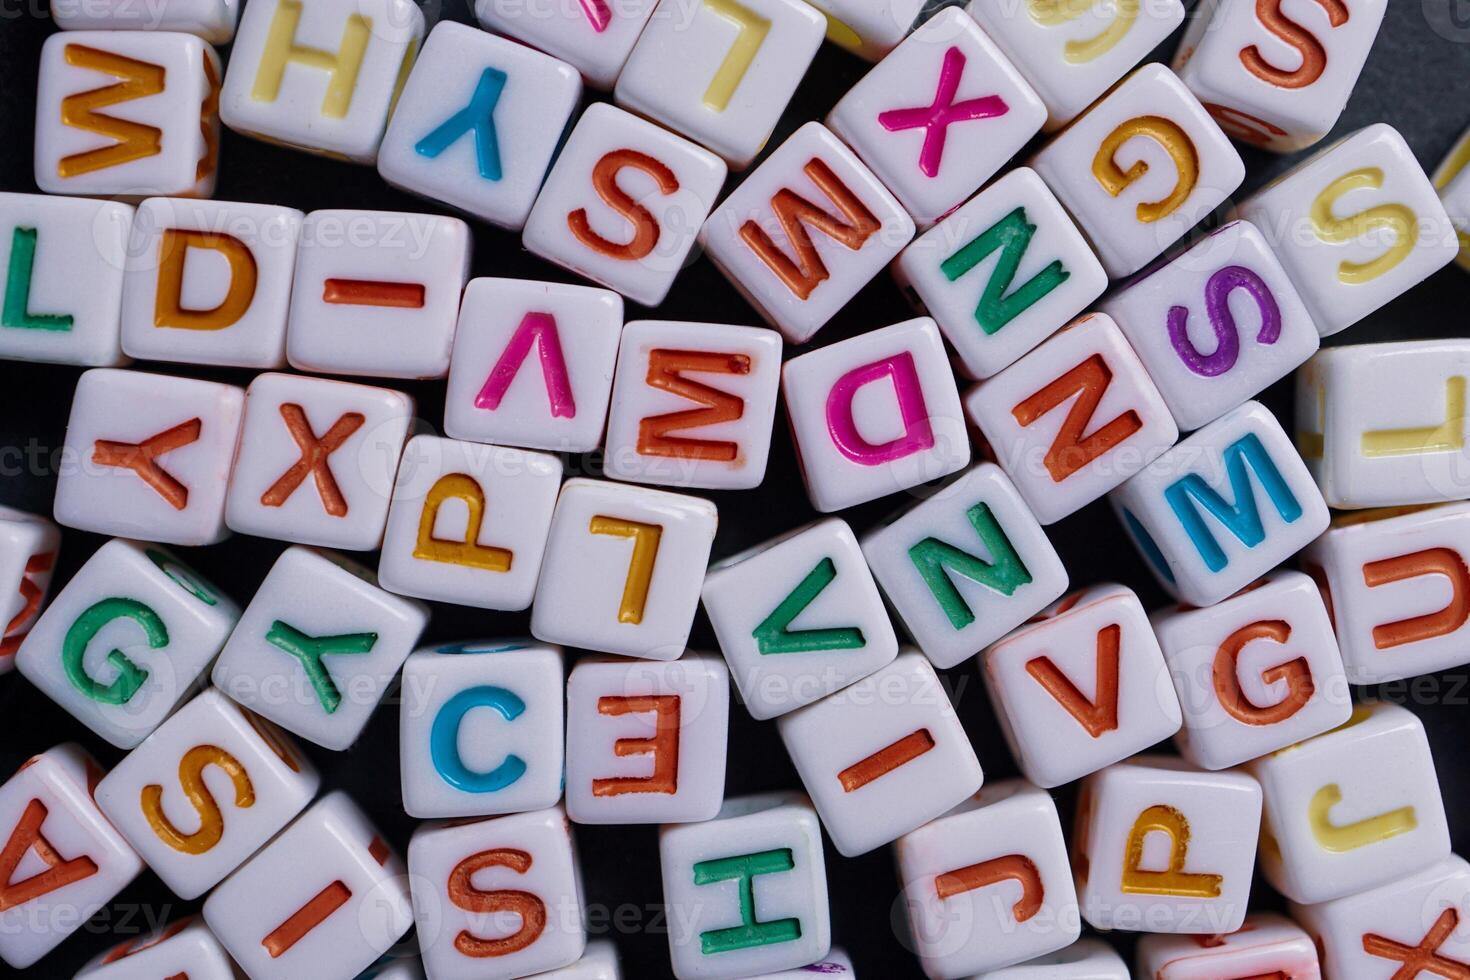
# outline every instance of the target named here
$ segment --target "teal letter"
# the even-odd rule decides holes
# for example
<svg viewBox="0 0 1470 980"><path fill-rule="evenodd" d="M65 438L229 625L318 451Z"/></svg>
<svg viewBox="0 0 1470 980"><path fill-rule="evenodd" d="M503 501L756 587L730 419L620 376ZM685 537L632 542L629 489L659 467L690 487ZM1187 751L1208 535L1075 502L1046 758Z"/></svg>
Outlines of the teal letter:
<svg viewBox="0 0 1470 980"><path fill-rule="evenodd" d="M1024 208L1018 208L941 263L941 272L952 282L969 272L997 249L1002 250L995 269L988 281L975 313L975 319L986 335L993 335L1068 279L1070 274L1060 261L1054 261L1028 281L1007 294L1036 230L1027 220Z"/></svg>
<svg viewBox="0 0 1470 980"><path fill-rule="evenodd" d="M701 932L701 948L705 955L798 940L802 933L799 920L791 917L762 923L756 919L752 880L759 875L792 871L795 867L792 849L777 849L753 854L706 861L695 864L693 870L695 885L700 886L738 879L741 926Z"/></svg>
<svg viewBox="0 0 1470 980"><path fill-rule="evenodd" d="M458 736L463 717L475 708L490 708L500 713L504 719L511 722L526 710L524 701L512 692L496 686L479 686L462 691L452 697L441 707L431 727L430 740L431 759L440 776L455 789L470 793L484 793L498 791L518 781L527 770L527 764L519 757L510 753L500 765L486 773L477 773L465 766L458 749Z"/></svg>
<svg viewBox="0 0 1470 980"><path fill-rule="evenodd" d="M866 643L860 628L842 627L790 631L790 625L836 577L835 564L829 556L819 563L753 632L760 654L772 654L862 648Z"/></svg>
<svg viewBox="0 0 1470 980"><path fill-rule="evenodd" d="M1194 505L1196 500L1248 548L1254 548L1264 540L1265 534L1250 475L1253 469L1283 522L1294 523L1304 511L1257 435L1249 434L1226 448L1222 453L1235 503L1229 504L1197 474L1189 474L1168 487L1165 492L1166 499L1210 571L1219 572L1227 566L1228 558Z"/></svg>
<svg viewBox="0 0 1470 980"><path fill-rule="evenodd" d="M498 181L502 178L502 167L493 115L507 80L507 74L494 68L485 68L470 103L421 140L415 147L417 153L428 158L436 158L467 132L472 132L475 140L479 173L485 180Z"/></svg>
<svg viewBox="0 0 1470 980"><path fill-rule="evenodd" d="M343 654L364 654L370 652L379 637L376 633L347 634L311 637L277 619L272 625L266 636L268 642L289 654L301 664L320 702L328 714L334 713L341 704L341 694L323 662L324 655Z"/></svg>
<svg viewBox="0 0 1470 980"><path fill-rule="evenodd" d="M169 643L167 627L154 610L139 601L122 598L109 598L98 602L82 613L70 627L63 641L62 662L66 675L76 688L91 699L110 705L123 705L137 692L148 676L148 670L139 667L116 648L109 652L105 660L117 673L117 677L111 684L103 685L87 675L84 658L88 645L105 626L116 619L130 618L142 628L151 649L160 649Z"/></svg>
<svg viewBox="0 0 1470 980"><path fill-rule="evenodd" d="M37 235L37 229L16 227L13 234L3 306L0 310L0 325L5 327L54 331L68 331L73 327L74 317L64 314L31 314L28 308L33 272Z"/></svg>

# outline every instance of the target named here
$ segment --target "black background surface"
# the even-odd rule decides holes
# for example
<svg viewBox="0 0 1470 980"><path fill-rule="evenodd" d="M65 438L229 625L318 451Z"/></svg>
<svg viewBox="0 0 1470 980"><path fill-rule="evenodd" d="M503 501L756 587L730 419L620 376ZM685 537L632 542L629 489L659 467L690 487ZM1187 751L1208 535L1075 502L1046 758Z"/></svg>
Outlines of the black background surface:
<svg viewBox="0 0 1470 980"><path fill-rule="evenodd" d="M1356 92L1334 136L1383 120L1398 128L1427 169L1435 167L1470 121L1470 1L1394 0ZM669 977L655 827L577 827L593 933L614 938L632 980ZM387 188L374 169L332 162L224 131L217 199L282 204L308 211L327 208L440 211L437 206ZM49 514L57 464L78 369L0 361L0 503ZM898 889L888 848L851 861L827 847L834 940L851 952L860 977L879 980L920 976L891 923ZM0 190L35 193L31 152L40 46L54 28L41 0L0 0ZM1457 853L1470 846L1470 778L1461 755L1470 726L1470 688L1461 669L1357 693L1408 704L1428 726ZM401 809L398 785L397 706L391 694L354 748L340 754L303 744L324 775L324 788L343 788L364 806L400 853L416 824ZM703 493L717 503L721 517L715 559L815 518L802 487L784 419L778 417L769 471L758 491ZM67 978L97 951L197 908L199 902L180 902L148 872L37 967L0 974ZM1105 505L1099 503L1048 529L1077 586L1113 579L1133 586L1151 609L1165 600ZM77 740L109 767L121 756L14 673L0 677L0 774L61 741ZM1348 343L1467 335L1464 317L1470 279L1453 265L1328 343ZM800 785L773 724L754 721L738 706L731 711L729 795ZM759 324L759 319L708 261L687 268L658 312L662 318ZM237 535L214 548L180 550L186 559L244 605L285 544ZM772 139L772 147L808 119L821 118L869 66L825 44ZM990 780L1016 774L972 660L944 674ZM522 251L517 237L476 222L473 274L573 282L575 277ZM912 316L892 281L882 275L816 337L817 346ZM528 618L436 603L427 640L524 634ZM384 382L418 398L419 432L436 432L442 423L443 383ZM67 528L53 590L62 586L104 539ZM1246 193L1289 166L1292 160L1248 151ZM247 384L252 372L140 363L139 368ZM895 495L843 514L859 531L909 500ZM474 22L465 0L429 0L427 19ZM1287 384L1268 391L1263 399L1286 420L1291 410ZM568 475L597 474L596 457L568 458ZM701 613L691 646L716 649ZM1258 879L1252 904L1277 907L1279 899ZM1066 787L1057 793L1068 827L1074 794ZM1156 54L1170 57L1178 35ZM628 320L647 312L629 303Z"/></svg>

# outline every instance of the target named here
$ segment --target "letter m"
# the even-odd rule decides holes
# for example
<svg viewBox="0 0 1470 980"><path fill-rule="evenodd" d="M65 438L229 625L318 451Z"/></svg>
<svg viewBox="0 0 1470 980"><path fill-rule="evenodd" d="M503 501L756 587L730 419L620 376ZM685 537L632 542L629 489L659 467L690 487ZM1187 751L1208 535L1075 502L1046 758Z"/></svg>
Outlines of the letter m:
<svg viewBox="0 0 1470 980"><path fill-rule="evenodd" d="M1252 472L1259 480L1269 499L1283 521L1293 523L1303 515L1303 509L1257 435L1249 434L1224 449L1222 453L1234 503L1228 502L1198 474L1188 474L1165 489L1165 499L1211 572L1219 572L1228 565L1228 558L1199 510L1201 506L1248 548L1254 548L1264 540L1266 535L1255 493Z"/></svg>
<svg viewBox="0 0 1470 980"><path fill-rule="evenodd" d="M965 514L992 559L988 561L932 537L922 540L909 549L910 558L951 624L957 630L963 629L975 621L975 615L951 577L956 576L978 583L1006 597L1013 595L1018 588L1031 582L1032 577L987 504L981 502L970 508Z"/></svg>
<svg viewBox="0 0 1470 980"><path fill-rule="evenodd" d="M972 271L996 251L1000 254L975 310L975 320L987 336L993 335L1071 277L1059 259L1053 261L1029 280L1013 289L1012 285L1037 229L1027 218L1024 208L1019 207L940 263L940 270L951 283Z"/></svg>

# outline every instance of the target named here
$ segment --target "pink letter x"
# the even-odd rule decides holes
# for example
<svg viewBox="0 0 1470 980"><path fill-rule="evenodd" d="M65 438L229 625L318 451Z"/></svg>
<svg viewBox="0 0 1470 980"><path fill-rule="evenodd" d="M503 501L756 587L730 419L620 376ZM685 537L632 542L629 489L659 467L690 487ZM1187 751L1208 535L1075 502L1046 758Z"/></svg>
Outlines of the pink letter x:
<svg viewBox="0 0 1470 980"><path fill-rule="evenodd" d="M945 54L934 100L930 106L886 111L877 116L879 122L886 130L895 131L923 127L926 131L919 162L920 170L930 178L938 176L948 127L952 123L1001 116L1008 112L1008 106L1000 96L993 95L957 103L953 103L966 65L966 58L960 48L951 46Z"/></svg>

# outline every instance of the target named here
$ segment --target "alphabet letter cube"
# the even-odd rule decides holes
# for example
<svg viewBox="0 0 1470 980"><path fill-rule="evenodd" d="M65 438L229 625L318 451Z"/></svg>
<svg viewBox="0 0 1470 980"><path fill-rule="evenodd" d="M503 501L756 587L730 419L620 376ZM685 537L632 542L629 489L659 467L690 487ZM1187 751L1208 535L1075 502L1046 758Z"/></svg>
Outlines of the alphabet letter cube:
<svg viewBox="0 0 1470 980"><path fill-rule="evenodd" d="M0 916L0 959L19 971L33 964L84 924L142 871L143 862L99 810L90 792L104 773L98 764L77 745L66 742L28 760L0 789L0 832L6 835L0 866L0 888L5 900Z"/></svg>
<svg viewBox="0 0 1470 980"><path fill-rule="evenodd" d="M1470 261L1467 257L1467 249L1470 245L1470 170L1466 170L1470 162L1470 132L1461 136L1433 173L1432 180L1456 232L1460 251L1456 261L1461 267L1470 271Z"/></svg>
<svg viewBox="0 0 1470 980"><path fill-rule="evenodd" d="M319 775L291 741L269 723L240 708L217 690L209 689L183 707L140 746L124 758L97 787L96 798L105 814L174 893L187 900L203 895L290 823L311 801L321 783Z"/></svg>
<svg viewBox="0 0 1470 980"><path fill-rule="evenodd" d="M571 65L473 27L446 21L433 28L396 105L377 158L379 174L396 187L445 203L512 231L521 229L582 94L581 76Z"/></svg>
<svg viewBox="0 0 1470 980"><path fill-rule="evenodd" d="M715 505L700 498L588 479L572 479L563 485L554 514L531 618L531 633L544 642L658 660L673 660L684 654L718 521Z"/></svg>
<svg viewBox="0 0 1470 980"><path fill-rule="evenodd" d="M1059 598L1067 588L1068 574L1050 541L1001 469L985 462L966 472L941 490L871 531L862 539L863 552L882 591L916 644L940 668L954 667Z"/></svg>
<svg viewBox="0 0 1470 980"><path fill-rule="evenodd" d="M1126 964L1110 946L1100 939L1086 938L1063 950L1014 966L982 974L974 980L1130 980L1131 975Z"/></svg>
<svg viewBox="0 0 1470 980"><path fill-rule="evenodd" d="M870 62L878 61L893 49L908 34L923 6L922 0L896 0L876 5L857 0L812 0L811 4L826 16L827 40L840 47Z"/></svg>
<svg viewBox="0 0 1470 980"><path fill-rule="evenodd" d="M938 12L869 72L833 107L826 120L831 129L854 149L895 194L906 210L922 225L931 224L961 204L1023 148L1045 123L1048 112L1037 94L969 15L957 7Z"/></svg>
<svg viewBox="0 0 1470 980"><path fill-rule="evenodd" d="M126 750L135 747L189 695L225 643L240 615L237 605L159 545L114 539L101 546L72 577L35 624L14 658L17 669L31 682L108 742Z"/></svg>
<svg viewBox="0 0 1470 980"><path fill-rule="evenodd" d="M345 750L356 740L428 623L427 607L379 588L371 571L344 558L298 546L287 549L272 567L245 610L212 671L213 683L241 704L310 741L335 750Z"/></svg>
<svg viewBox="0 0 1470 980"><path fill-rule="evenodd" d="M365 164L374 163L397 94L425 32L424 15L411 0L267 0L248 6L241 17L220 102L220 114L225 124L237 132L315 153Z"/></svg>
<svg viewBox="0 0 1470 980"><path fill-rule="evenodd" d="M894 845L912 934L925 975L936 978L959 978L1029 960L1072 944L1081 933L1066 843L1055 804L1048 793L1017 779L989 786L942 817L900 838Z"/></svg>
<svg viewBox="0 0 1470 980"><path fill-rule="evenodd" d="M49 595L52 575L60 548L61 536L57 526L43 517L7 507L0 507L0 595L5 597L0 603L0 623L4 624L0 634L0 675L14 669L16 653L40 615Z"/></svg>
<svg viewBox="0 0 1470 980"><path fill-rule="evenodd" d="M398 391L324 379L272 373L257 376L249 386L240 449L230 481L225 514L227 525L237 532L314 545L364 551L375 549L381 544L400 456L413 416L414 400Z"/></svg>
<svg viewBox="0 0 1470 980"><path fill-rule="evenodd" d="M871 851L938 817L978 790L984 780L980 764L932 664L916 651L906 650L890 665L837 693L779 718L780 734L837 850L848 858Z"/></svg>
<svg viewBox="0 0 1470 980"><path fill-rule="evenodd" d="M53 21L63 30L115 31L134 30L193 34L210 43L218 45L228 43L233 37L239 12L239 0L175 0L163 5L136 4L114 0L98 3L87 0L51 0L50 9Z"/></svg>
<svg viewBox="0 0 1470 980"><path fill-rule="evenodd" d="M802 0L702 0L695 6L665 0L649 21L616 81L615 101L714 150L736 170L743 170L762 150L811 63L823 39L827 23L819 12Z"/></svg>
<svg viewBox="0 0 1470 980"><path fill-rule="evenodd" d="M890 663L899 651L896 636L856 538L845 521L833 518L803 527L710 566L704 581L703 604L749 714L764 721L835 692Z"/></svg>
<svg viewBox="0 0 1470 980"><path fill-rule="evenodd" d="M611 90L653 12L658 0L629 0L620 4L599 0L569 5L552 2L525 3L518 0L477 0L473 11L484 30L515 39L569 63L580 71L589 85L605 91Z"/></svg>
<svg viewBox="0 0 1470 980"><path fill-rule="evenodd" d="M700 241L710 259L765 319L795 345L806 342L894 259L914 235L914 222L872 172L831 132L817 122L806 123L775 150L723 201L700 232Z"/></svg>
<svg viewBox="0 0 1470 980"><path fill-rule="evenodd" d="M719 193L728 172L725 163L709 151L615 106L596 102L582 114L550 172L524 227L523 244L533 253L610 288L645 306L657 306L666 297Z"/></svg>
<svg viewBox="0 0 1470 980"><path fill-rule="evenodd" d="M623 297L609 290L566 284L477 277L465 290L450 366L443 427L448 435L469 441L578 453L597 449L602 442L623 322Z"/></svg>
<svg viewBox="0 0 1470 980"><path fill-rule="evenodd" d="M1453 227L1434 188L1403 138L1389 125L1377 123L1340 140L1312 156L1247 199L1238 207L1238 215L1267 230L1278 256L1303 296L1323 338L1344 330L1454 260L1459 249Z"/></svg>
<svg viewBox="0 0 1470 980"><path fill-rule="evenodd" d="M662 827L659 838L664 898L669 914L669 942L674 975L681 980L719 980L753 975L786 976L781 971L805 966L826 956L831 944L828 894L820 825L809 801L796 792L780 792L730 799L712 821Z"/></svg>
<svg viewBox="0 0 1470 980"><path fill-rule="evenodd" d="M999 462L1041 524L1053 524L1113 489L1166 452L1178 439L1178 430L1161 395L1117 325L1106 314L1091 314L1076 322L991 379L972 389L965 397L966 408Z"/></svg>
<svg viewBox="0 0 1470 980"><path fill-rule="evenodd" d="M1179 599L1198 606L1211 605L1233 595L1305 547L1328 527L1329 513L1315 482L1274 415L1258 402L1247 402L1184 440L1151 467L1138 474L1111 495L1114 508L1163 587Z"/></svg>
<svg viewBox="0 0 1470 980"><path fill-rule="evenodd" d="M202 908L205 920L240 966L251 976L310 976L315 980L351 980L397 942L414 924L406 867L351 799L339 790L322 798L211 894Z"/></svg>
<svg viewBox="0 0 1470 980"><path fill-rule="evenodd" d="M808 495L818 511L833 512L900 491L963 469L970 461L970 445L955 383L937 326L932 319L919 318L869 332L795 358L783 368L783 393Z"/></svg>
<svg viewBox="0 0 1470 980"><path fill-rule="evenodd" d="M647 320L627 323L622 337L606 442L604 469L608 477L634 482L717 489L749 489L759 486L765 475L781 370L781 335L768 329L718 324Z"/></svg>
<svg viewBox="0 0 1470 980"><path fill-rule="evenodd" d="M603 657L582 659L572 670L567 687L567 744L566 795L568 815L576 822L593 824L674 823L710 820L723 803L728 732L729 674L722 661L712 655L691 653L674 662L654 663Z"/></svg>
<svg viewBox="0 0 1470 980"><path fill-rule="evenodd" d="M54 512L59 524L95 532L184 545L208 545L229 536L224 521L226 480L235 456L245 398L242 390L234 385L99 367L86 372L78 381L67 429L65 452L71 461L58 478Z"/></svg>
<svg viewBox="0 0 1470 980"><path fill-rule="evenodd" d="M1156 612L1152 621L1175 684L1184 717L1184 727L1176 739L1181 754L1193 764L1209 770L1227 769L1343 725L1352 714L1351 698L1331 622L1312 579L1298 572L1280 571L1219 604L1205 608L1178 606Z"/></svg>
<svg viewBox="0 0 1470 980"><path fill-rule="evenodd" d="M1202 427L1282 378L1314 354L1320 343L1317 329L1293 283L1258 229L1246 221L1231 221L1166 262L1124 285L1100 306L1117 323L1153 379L1180 428L1188 432Z"/></svg>
<svg viewBox="0 0 1470 980"><path fill-rule="evenodd" d="M389 515L379 568L382 586L397 593L493 609L520 610L531 606L562 475L561 460L548 454L463 442L428 435L414 437L406 447Z"/></svg>
<svg viewBox="0 0 1470 980"><path fill-rule="evenodd" d="M1106 290L1108 278L1086 240L1035 171L1019 167L1003 176L908 246L894 265L895 276L922 309L932 316L958 355L964 370L974 378L992 377L1081 313Z"/></svg>
<svg viewBox="0 0 1470 980"><path fill-rule="evenodd" d="M1159 64L1141 67L1047 145L1031 162L1094 244L1108 275L1117 278L1138 271L1226 201L1244 180L1245 168L1237 150L1195 97L1173 73Z"/></svg>
<svg viewBox="0 0 1470 980"><path fill-rule="evenodd" d="M437 980L472 980L523 977L570 965L580 958L586 946L580 878L572 837L565 813L558 807L482 821L451 821L425 824L415 831L408 850L419 943L427 972Z"/></svg>
<svg viewBox="0 0 1470 980"><path fill-rule="evenodd" d="M1212 936L1237 931L1244 921L1250 890L1260 822L1262 790L1253 777L1237 772L1209 773L1195 770L1176 758L1142 756L1091 775L1082 785L1073 839L1073 867L1084 919L1098 929Z"/></svg>
<svg viewBox="0 0 1470 980"><path fill-rule="evenodd" d="M1393 704L1355 707L1350 721L1339 729L1255 761L1249 766L1265 792L1265 821L1262 826L1261 868L1273 887L1295 902L1308 903L1328 901L1372 888L1430 866L1449 856L1450 843L1440 790L1423 724L1409 711Z"/></svg>
<svg viewBox="0 0 1470 980"><path fill-rule="evenodd" d="M1068 596L986 650L982 661L990 696L1010 748L1027 778L1044 788L1059 786L1120 761L1173 735L1181 728L1181 711L1157 640L1138 597L1125 586L1104 584Z"/></svg>
<svg viewBox="0 0 1470 980"><path fill-rule="evenodd" d="M1281 976L1306 980L1321 980L1318 954L1311 938L1296 924L1281 916L1269 914L1254 914L1247 917L1241 930L1230 934L1207 937L1193 936L1145 935L1138 944L1138 968L1141 975L1158 980L1214 980L1222 976Z"/></svg>
<svg viewBox="0 0 1470 980"><path fill-rule="evenodd" d="M221 63L213 48L197 37L169 32L100 30L59 32L46 40L41 52L40 77L37 93L34 159L36 184L44 193L137 198L157 195L207 197L213 194L218 158Z"/></svg>
<svg viewBox="0 0 1470 980"><path fill-rule="evenodd" d="M0 193L0 269L6 269L0 313L0 358L52 362L92 366L117 366L128 362L120 347L120 319L126 258L134 208L123 203L35 194ZM77 282L87 282L86 290L76 289Z"/></svg>
<svg viewBox="0 0 1470 980"><path fill-rule="evenodd" d="M191 916L176 921L143 937L127 940L94 958L76 974L76 980L151 980L158 976L175 977L181 974L190 980L236 980L237 974L228 954L200 918Z"/></svg>
<svg viewBox="0 0 1470 980"><path fill-rule="evenodd" d="M400 714L400 764L404 810L416 817L454 817L539 810L559 803L563 786L565 691L563 657L559 648L522 641L459 642L414 652L404 666Z"/></svg>

